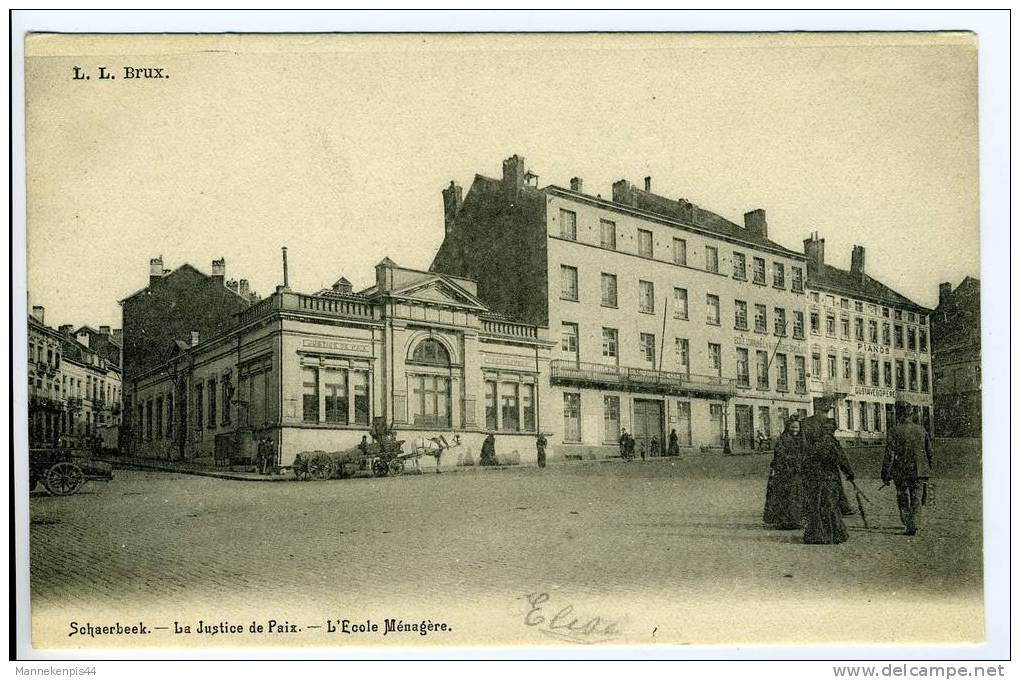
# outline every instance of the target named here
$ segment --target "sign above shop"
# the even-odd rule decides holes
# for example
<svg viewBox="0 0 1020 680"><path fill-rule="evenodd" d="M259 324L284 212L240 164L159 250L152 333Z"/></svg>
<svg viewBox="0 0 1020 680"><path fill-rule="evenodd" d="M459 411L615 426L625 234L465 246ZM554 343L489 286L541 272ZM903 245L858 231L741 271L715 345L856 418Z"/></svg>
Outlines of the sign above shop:
<svg viewBox="0 0 1020 680"><path fill-rule="evenodd" d="M313 350L319 353L323 352L332 353L366 355L372 355L371 343L360 342L353 340L328 340L309 338L304 338L301 343L302 349L308 351Z"/></svg>

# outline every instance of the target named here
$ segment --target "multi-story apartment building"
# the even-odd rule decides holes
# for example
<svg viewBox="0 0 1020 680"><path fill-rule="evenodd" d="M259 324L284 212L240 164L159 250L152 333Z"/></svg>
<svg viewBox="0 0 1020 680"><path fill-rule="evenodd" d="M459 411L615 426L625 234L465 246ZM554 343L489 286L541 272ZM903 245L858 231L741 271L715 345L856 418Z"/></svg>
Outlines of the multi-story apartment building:
<svg viewBox="0 0 1020 680"><path fill-rule="evenodd" d="M613 185L612 201L584 193L581 180L575 177L568 188L537 185L537 177L526 171L522 157L504 160L502 180L476 175L466 197L454 182L444 192L446 235L431 269L478 280L479 295L496 309L544 326L559 340L554 351L543 418L554 452L567 457L617 454L621 428L628 428L646 454L657 455L674 429L682 448L752 448L758 432L775 438L789 413L808 413L806 321L804 316L805 256L770 241L764 210L749 211L741 226L682 199L674 200L652 193L649 177L642 190L622 180Z"/></svg>
<svg viewBox="0 0 1020 680"><path fill-rule="evenodd" d="M55 330L44 324L44 308L36 306L29 318L29 439L32 446L52 445L62 439L69 443L80 443L94 437L101 437L105 446L115 446L117 442L117 427L120 421L121 379L119 356L118 333L104 326L98 331L85 326L75 334L69 324Z"/></svg>
<svg viewBox="0 0 1020 680"><path fill-rule="evenodd" d="M981 352L980 280L967 276L954 291L950 282L941 283L939 287L939 304L931 316L932 343L933 347L935 433L942 437L980 437L982 429Z"/></svg>
<svg viewBox="0 0 1020 680"><path fill-rule="evenodd" d="M932 410L930 311L865 273L865 248L854 245L849 271L825 263L824 240L814 234L803 243L807 255L808 327L810 350L809 374L812 397L836 397L837 402L832 414L838 424L837 437L858 440L882 440L889 426L895 422L894 403L901 401L916 406L920 422L930 430Z"/></svg>

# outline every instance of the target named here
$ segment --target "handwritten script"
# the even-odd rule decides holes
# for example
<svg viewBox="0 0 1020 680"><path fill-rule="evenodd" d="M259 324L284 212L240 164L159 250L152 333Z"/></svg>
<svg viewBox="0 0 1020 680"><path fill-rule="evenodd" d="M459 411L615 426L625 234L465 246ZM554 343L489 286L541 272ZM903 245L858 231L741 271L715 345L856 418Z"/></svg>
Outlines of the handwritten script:
<svg viewBox="0 0 1020 680"><path fill-rule="evenodd" d="M544 592L527 594L524 598L527 602L527 609L524 619L524 624L542 633L564 641L585 644L592 644L607 641L621 634L619 622L598 616L590 616L577 613L572 604L559 605L551 603L550 595Z"/></svg>

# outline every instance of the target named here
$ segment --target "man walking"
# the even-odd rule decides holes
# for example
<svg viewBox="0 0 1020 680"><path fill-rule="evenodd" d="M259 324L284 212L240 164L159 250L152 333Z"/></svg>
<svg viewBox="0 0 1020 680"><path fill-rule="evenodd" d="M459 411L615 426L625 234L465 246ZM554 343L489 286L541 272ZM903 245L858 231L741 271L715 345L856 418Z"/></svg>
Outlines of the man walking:
<svg viewBox="0 0 1020 680"><path fill-rule="evenodd" d="M537 456L537 463L539 468L544 468L546 465L546 454L547 440L543 433L540 432L536 440Z"/></svg>
<svg viewBox="0 0 1020 680"><path fill-rule="evenodd" d="M917 422L916 414L911 412L910 406L901 402L896 405L897 424L889 430L881 474L883 483L887 484L891 482L895 484L899 511L905 526L905 534L911 536L916 535L923 498L931 472L933 461L933 450L930 436Z"/></svg>

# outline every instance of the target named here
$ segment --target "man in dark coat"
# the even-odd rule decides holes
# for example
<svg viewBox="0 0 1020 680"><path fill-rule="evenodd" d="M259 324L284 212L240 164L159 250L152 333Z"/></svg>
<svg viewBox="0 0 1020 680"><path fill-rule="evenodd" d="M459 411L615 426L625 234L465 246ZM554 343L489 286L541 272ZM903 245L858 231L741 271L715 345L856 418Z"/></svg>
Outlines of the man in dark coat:
<svg viewBox="0 0 1020 680"><path fill-rule="evenodd" d="M496 456L494 435L489 433L483 442L480 459L480 465L496 465Z"/></svg>
<svg viewBox="0 0 1020 680"><path fill-rule="evenodd" d="M672 429L669 435L668 440L667 455L671 457L679 456L679 450L678 437L676 429Z"/></svg>
<svg viewBox="0 0 1020 680"><path fill-rule="evenodd" d="M896 488L899 511L905 526L905 535L916 535L918 528L918 522L925 490L930 476L933 459L932 441L929 435L917 422L916 415L912 414L908 416L909 406L897 403L897 424L889 430L881 474L883 483L893 482Z"/></svg>
<svg viewBox="0 0 1020 680"><path fill-rule="evenodd" d="M539 433L539 434L536 440L537 458L537 463L539 468L544 468L546 465L546 454L547 440L544 434Z"/></svg>

